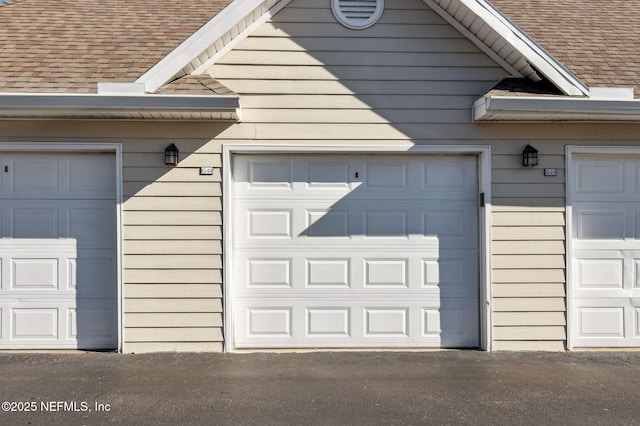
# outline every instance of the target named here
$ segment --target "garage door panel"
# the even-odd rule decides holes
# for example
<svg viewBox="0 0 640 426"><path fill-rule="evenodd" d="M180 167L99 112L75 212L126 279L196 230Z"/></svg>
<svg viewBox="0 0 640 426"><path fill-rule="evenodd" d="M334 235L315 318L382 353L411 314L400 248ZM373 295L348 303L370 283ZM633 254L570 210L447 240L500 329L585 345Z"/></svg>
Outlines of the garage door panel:
<svg viewBox="0 0 640 426"><path fill-rule="evenodd" d="M116 338L117 316L117 309L115 305L107 305L101 301L94 301L88 300L78 304L75 308L66 308L67 330L69 340L79 340L80 345L86 347L88 343L92 342L100 344L100 342L108 344L113 342Z"/></svg>
<svg viewBox="0 0 640 426"><path fill-rule="evenodd" d="M34 341L49 340L55 341L58 337L59 320L58 309L52 308L46 308L26 307L24 308L17 308L11 309L11 340L30 340Z"/></svg>
<svg viewBox="0 0 640 426"><path fill-rule="evenodd" d="M69 261L76 258L76 245L74 240L28 239L0 239L0 255L2 270L1 277L2 285L0 294L5 293L11 295L23 294L27 295L32 294L36 295L41 293L48 294L62 292L66 290L71 279L71 273Z"/></svg>
<svg viewBox="0 0 640 426"><path fill-rule="evenodd" d="M338 196L347 194L354 199L399 199L409 197L416 199L475 199L477 192L476 156L448 158L444 156L417 162L414 157L373 156L365 157L353 156L342 159L336 157L328 158L317 156L295 157L295 161L281 158L258 158L254 156L237 156L235 160L234 175L236 179L235 194L240 200L245 196L268 197L324 196Z"/></svg>
<svg viewBox="0 0 640 426"><path fill-rule="evenodd" d="M0 193L0 198L7 197L25 199L57 199L61 198L74 199L80 198L111 199L115 197L115 159L112 155L92 154L76 154L69 156L51 154L13 153L2 161L8 172L4 173Z"/></svg>
<svg viewBox="0 0 640 426"><path fill-rule="evenodd" d="M71 272L70 289L75 290L78 299L100 297L109 298L114 298L117 292L116 260L111 251L105 253L95 252L84 253L77 259L71 262Z"/></svg>
<svg viewBox="0 0 640 426"><path fill-rule="evenodd" d="M625 189L625 177L624 164L614 158L613 160L597 160L593 161L585 160L580 162L576 168L576 181L575 194L600 194L623 193Z"/></svg>
<svg viewBox="0 0 640 426"><path fill-rule="evenodd" d="M101 200L84 201L76 200L49 200L45 202L34 200L7 200L0 200L0 215L5 218L3 224L1 237L5 238L24 239L45 239L74 238L85 247L103 247L114 248L116 244L116 232L115 209L113 201Z"/></svg>
<svg viewBox="0 0 640 426"><path fill-rule="evenodd" d="M478 224L476 202L464 201L449 202L397 201L374 200L366 202L351 200L328 201L308 200L302 198L293 200L276 200L237 201L236 206L239 211L244 211L247 216L238 219L247 226L236 226L235 237L238 245L250 244L282 244L288 242L293 245L306 244L322 244L324 240L335 245L334 239L350 238L353 243L364 238L368 240L380 239L392 245L394 239L400 240L399 244L404 244L406 239L431 239L447 247L472 248L477 247ZM264 208L267 202L270 208Z"/></svg>
<svg viewBox="0 0 640 426"><path fill-rule="evenodd" d="M478 222L476 157L378 156L238 156L234 158L234 211L233 298L235 345L241 347L466 346L476 346L478 342Z"/></svg>
<svg viewBox="0 0 640 426"><path fill-rule="evenodd" d="M394 347L427 347L431 346L454 347L474 346L478 344L476 300L465 301L440 301L436 299L419 303L396 300L359 302L331 300L316 300L312 302L301 300L278 300L265 298L259 303L239 300L235 306L240 312L236 314L235 343L241 347L306 347L310 346L327 347L352 347L378 345Z"/></svg>
<svg viewBox="0 0 640 426"><path fill-rule="evenodd" d="M0 192L0 307L2 314L0 348L46 349L51 348L114 348L117 342L116 209L115 159L113 155L58 153L53 154L13 153L3 155L3 163L7 168Z"/></svg>
<svg viewBox="0 0 640 426"><path fill-rule="evenodd" d="M91 208L78 208L68 209L67 218L67 222L68 236L77 240L79 245L79 249L102 248L115 248L116 224L114 218L114 210L113 205L102 207L98 206Z"/></svg>
<svg viewBox="0 0 640 426"><path fill-rule="evenodd" d="M419 251L410 254L391 256L384 249L380 255L362 255L347 251L341 254L335 251L321 255L319 251L288 251L279 248L272 254L267 254L261 251L246 252L236 258L238 264L237 275L239 285L234 289L237 294L268 292L284 294L296 292L378 292L395 293L399 291L409 291L419 293L440 294L444 297L462 296L477 293L477 284L478 279L477 264L471 259L478 254L475 250L465 255L458 250L451 250L440 252L434 251L432 256L426 257Z"/></svg>
<svg viewBox="0 0 640 426"><path fill-rule="evenodd" d="M9 210L11 223L9 230L11 234L2 237L19 238L57 238L60 232L59 227L59 211L54 208L32 207L30 208L16 208Z"/></svg>
<svg viewBox="0 0 640 426"><path fill-rule="evenodd" d="M66 186L71 197L75 196L84 198L88 196L95 199L112 199L116 196L115 191L116 170L113 156L97 155L86 155L82 157L72 158L65 160L65 165L68 169Z"/></svg>
<svg viewBox="0 0 640 426"><path fill-rule="evenodd" d="M58 160L43 156L21 155L16 155L13 159L8 162L10 191L13 193L22 193L21 196L28 193L35 194L44 194L48 192L57 192L61 190L59 164Z"/></svg>
<svg viewBox="0 0 640 426"><path fill-rule="evenodd" d="M59 288L58 277L58 259L41 259L12 259L12 289L17 290L56 290Z"/></svg>

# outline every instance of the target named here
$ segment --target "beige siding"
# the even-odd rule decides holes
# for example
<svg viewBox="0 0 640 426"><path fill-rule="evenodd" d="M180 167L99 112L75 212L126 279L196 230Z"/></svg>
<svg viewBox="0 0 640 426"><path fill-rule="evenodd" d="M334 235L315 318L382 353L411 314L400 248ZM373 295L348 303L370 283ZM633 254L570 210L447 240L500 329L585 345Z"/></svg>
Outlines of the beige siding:
<svg viewBox="0 0 640 426"><path fill-rule="evenodd" d="M220 350L222 318L220 197L221 193L220 148L205 140L187 140L177 141L159 140L152 143L129 144L124 148L123 193L124 197L123 210L124 298L124 327L125 351L138 352L161 350ZM170 143L175 143L180 149L180 163L176 168L163 166L163 149ZM199 176L199 166L216 166L214 176Z"/></svg>
<svg viewBox="0 0 640 426"><path fill-rule="evenodd" d="M537 342L544 341L553 341L560 345L566 338L565 301L565 253L564 230L565 218L563 209L550 207L521 207L495 206L492 219L492 265L494 269L493 298L494 324L494 340L498 349L519 349L526 348L525 341L533 345L528 349L535 349ZM503 185L512 185L518 175L503 173L509 180ZM541 188L546 188L545 184L536 184Z"/></svg>

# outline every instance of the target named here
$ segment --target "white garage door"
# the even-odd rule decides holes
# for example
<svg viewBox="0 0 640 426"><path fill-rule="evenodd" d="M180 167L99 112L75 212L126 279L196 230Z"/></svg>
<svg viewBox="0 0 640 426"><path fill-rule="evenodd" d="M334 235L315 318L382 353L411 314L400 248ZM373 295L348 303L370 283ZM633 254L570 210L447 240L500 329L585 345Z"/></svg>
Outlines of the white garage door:
<svg viewBox="0 0 640 426"><path fill-rule="evenodd" d="M478 296L478 193L476 156L302 156L236 155L233 162L234 198L232 297L234 344L235 348L306 347L474 347L479 345Z"/></svg>
<svg viewBox="0 0 640 426"><path fill-rule="evenodd" d="M116 191L115 160L112 154L70 154L0 153L0 348L115 348L117 343L116 258Z"/></svg>
<svg viewBox="0 0 640 426"><path fill-rule="evenodd" d="M570 331L574 347L625 347L640 346L640 155L604 155L586 154L573 156L573 184L571 189L572 219L573 223L571 292L572 318Z"/></svg>

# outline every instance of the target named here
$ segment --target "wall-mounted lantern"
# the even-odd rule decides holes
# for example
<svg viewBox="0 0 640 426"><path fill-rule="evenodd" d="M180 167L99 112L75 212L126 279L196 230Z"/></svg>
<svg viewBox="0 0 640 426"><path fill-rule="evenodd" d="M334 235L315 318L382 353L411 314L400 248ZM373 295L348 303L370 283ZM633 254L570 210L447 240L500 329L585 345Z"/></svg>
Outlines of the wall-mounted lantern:
<svg viewBox="0 0 640 426"><path fill-rule="evenodd" d="M523 167L524 166L537 166L538 164L538 150L529 145L527 145L524 150L522 154Z"/></svg>
<svg viewBox="0 0 640 426"><path fill-rule="evenodd" d="M177 147L173 144L172 144L165 148L165 164L167 165L176 166L178 163L178 156L179 152Z"/></svg>

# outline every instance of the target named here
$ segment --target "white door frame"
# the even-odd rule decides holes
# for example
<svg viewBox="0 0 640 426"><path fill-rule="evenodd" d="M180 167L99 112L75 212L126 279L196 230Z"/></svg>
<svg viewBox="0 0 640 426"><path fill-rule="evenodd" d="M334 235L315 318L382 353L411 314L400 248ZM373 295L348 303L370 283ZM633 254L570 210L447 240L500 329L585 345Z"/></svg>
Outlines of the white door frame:
<svg viewBox="0 0 640 426"><path fill-rule="evenodd" d="M573 315L574 307L572 290L573 286L574 270L572 261L573 257L572 247L573 235L572 189L573 181L573 168L574 164L573 157L574 154L640 154L640 147L634 146L579 146L569 145L565 147L566 177L565 197L566 201L566 220L565 238L567 255L566 258L566 274L565 278L566 286L566 309L567 331L567 350L574 350L574 344L573 340L576 326Z"/></svg>
<svg viewBox="0 0 640 426"><path fill-rule="evenodd" d="M70 153L93 152L109 152L115 154L116 198L116 268L117 290L117 351L123 352L124 332L123 323L123 290L122 269L123 265L122 258L122 145L119 143L93 143L89 142L67 143L63 143L53 142L49 143L35 142L9 142L7 143L0 143L0 152L10 151L15 152L32 152L36 153L51 152L62 153L66 152Z"/></svg>
<svg viewBox="0 0 640 426"><path fill-rule="evenodd" d="M491 252L491 148L487 145L415 145L408 146L368 145L354 145L258 144L253 144L236 144L224 145L222 154L223 180L223 302L224 319L223 334L225 352L234 352L234 346L232 301L233 295L232 281L233 261L233 212L233 167L232 158L234 154L353 154L382 153L415 155L434 154L478 154L478 192L484 195L484 203L479 209L479 245L480 307L480 346L482 350L492 351Z"/></svg>

